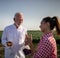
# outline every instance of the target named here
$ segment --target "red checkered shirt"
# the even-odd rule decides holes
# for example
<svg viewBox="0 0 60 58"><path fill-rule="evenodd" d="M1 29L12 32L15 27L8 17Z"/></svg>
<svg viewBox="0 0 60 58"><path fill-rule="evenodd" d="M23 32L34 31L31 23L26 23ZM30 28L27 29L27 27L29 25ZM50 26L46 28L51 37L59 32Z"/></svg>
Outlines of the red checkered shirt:
<svg viewBox="0 0 60 58"><path fill-rule="evenodd" d="M42 36L40 41L37 47L37 50L35 54L34 52L33 58L57 58L57 49L56 42L54 38L52 33L51 32L46 34L45 34Z"/></svg>

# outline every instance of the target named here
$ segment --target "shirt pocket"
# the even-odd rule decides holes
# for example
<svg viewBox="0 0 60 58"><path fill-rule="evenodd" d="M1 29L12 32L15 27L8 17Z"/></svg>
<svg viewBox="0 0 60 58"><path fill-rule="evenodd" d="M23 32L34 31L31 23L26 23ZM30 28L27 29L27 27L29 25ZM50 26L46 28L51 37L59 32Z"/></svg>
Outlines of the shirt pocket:
<svg viewBox="0 0 60 58"><path fill-rule="evenodd" d="M12 32L8 32L7 37L8 41L12 41L11 42L13 41L13 33Z"/></svg>

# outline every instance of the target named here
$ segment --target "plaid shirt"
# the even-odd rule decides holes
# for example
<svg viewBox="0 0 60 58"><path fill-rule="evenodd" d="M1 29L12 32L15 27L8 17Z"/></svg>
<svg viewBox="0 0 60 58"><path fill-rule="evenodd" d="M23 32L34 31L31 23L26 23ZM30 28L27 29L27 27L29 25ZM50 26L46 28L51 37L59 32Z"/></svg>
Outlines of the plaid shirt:
<svg viewBox="0 0 60 58"><path fill-rule="evenodd" d="M38 45L38 47L36 53L34 53L33 58L57 58L57 51L56 42L54 38L52 33L50 33L52 32L48 33L42 36L42 37Z"/></svg>

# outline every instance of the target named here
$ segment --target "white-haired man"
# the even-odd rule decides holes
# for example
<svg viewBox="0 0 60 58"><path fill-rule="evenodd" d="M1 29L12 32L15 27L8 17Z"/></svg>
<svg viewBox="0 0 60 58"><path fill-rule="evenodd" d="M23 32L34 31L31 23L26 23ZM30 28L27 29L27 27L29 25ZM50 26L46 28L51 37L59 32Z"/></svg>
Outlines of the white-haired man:
<svg viewBox="0 0 60 58"><path fill-rule="evenodd" d="M14 24L11 25L6 27L4 30L3 34L2 35L2 43L5 47L5 58L25 58L25 56L23 52L22 47L24 46L25 36L27 35L27 31L23 26L22 28L23 18L24 20L23 14L18 12L18 13L15 14L14 19Z"/></svg>

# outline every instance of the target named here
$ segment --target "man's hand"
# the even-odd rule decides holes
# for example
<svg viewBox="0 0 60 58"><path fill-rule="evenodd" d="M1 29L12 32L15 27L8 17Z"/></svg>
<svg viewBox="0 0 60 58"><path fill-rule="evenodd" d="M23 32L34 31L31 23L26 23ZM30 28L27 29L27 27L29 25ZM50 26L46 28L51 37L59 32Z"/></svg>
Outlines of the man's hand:
<svg viewBox="0 0 60 58"><path fill-rule="evenodd" d="M10 46L8 47L12 46L12 42L10 41L5 43L7 43L7 46Z"/></svg>

